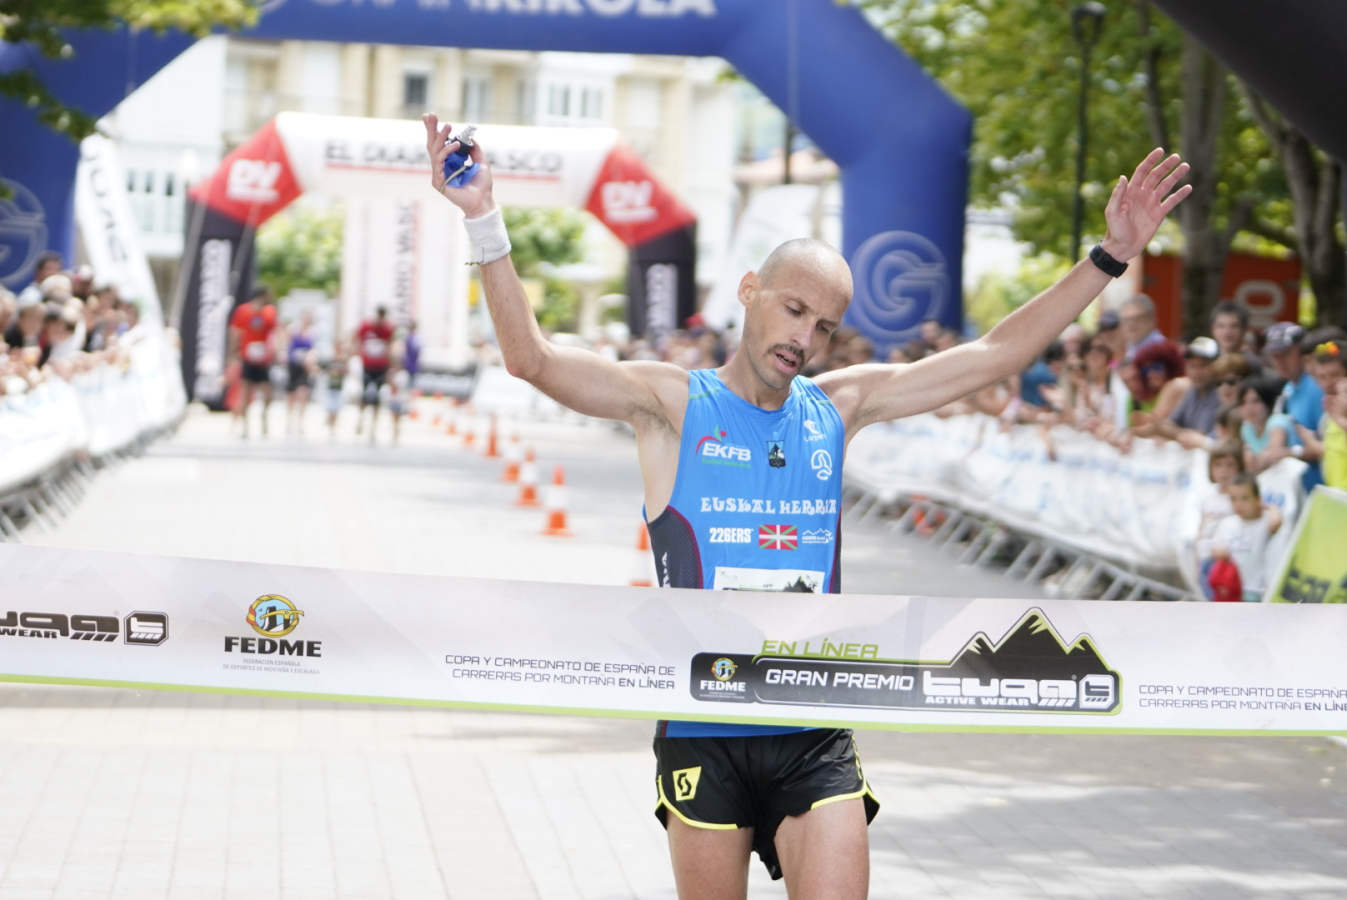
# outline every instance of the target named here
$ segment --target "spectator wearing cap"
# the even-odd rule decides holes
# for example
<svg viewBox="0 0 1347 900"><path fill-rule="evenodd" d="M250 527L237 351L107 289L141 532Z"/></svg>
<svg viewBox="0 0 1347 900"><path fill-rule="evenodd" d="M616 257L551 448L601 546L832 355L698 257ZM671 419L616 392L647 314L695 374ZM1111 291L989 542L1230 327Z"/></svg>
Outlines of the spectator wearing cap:
<svg viewBox="0 0 1347 900"><path fill-rule="evenodd" d="M1175 439L1180 431L1193 431L1204 436L1210 434L1214 428L1217 416L1222 404L1214 376L1214 365L1220 355L1220 347L1212 337L1201 336L1189 343L1185 349L1185 375L1189 385L1166 422L1160 423L1158 433Z"/></svg>
<svg viewBox="0 0 1347 900"><path fill-rule="evenodd" d="M1107 347L1114 365L1121 361L1126 351L1126 344L1120 328L1120 316L1116 310L1105 310L1100 314L1097 326L1097 330L1090 342L1101 341Z"/></svg>
<svg viewBox="0 0 1347 900"><path fill-rule="evenodd" d="M1324 484L1334 488L1347 489L1347 341L1339 339L1322 341L1313 348L1314 377L1324 393L1324 412L1317 430L1311 430L1297 425L1297 431L1305 447L1303 457L1307 462L1318 460Z"/></svg>
<svg viewBox="0 0 1347 900"><path fill-rule="evenodd" d="M1041 389L1045 387L1057 385L1063 373L1065 361L1065 350L1060 341L1053 341L1045 350L1042 357L1020 375L1020 399L1022 403L1042 409L1050 404Z"/></svg>
<svg viewBox="0 0 1347 900"><path fill-rule="evenodd" d="M1295 426L1316 429L1323 414L1324 393L1305 366L1305 354L1302 344L1306 337L1304 328L1294 322L1279 322L1269 326L1266 332L1265 354L1271 361L1277 372L1286 382L1274 411L1287 413L1293 423L1292 433L1297 439L1289 443L1286 451L1300 456L1305 451L1296 449L1301 446ZM1307 492L1323 480L1318 460L1312 460L1301 480Z"/></svg>
<svg viewBox="0 0 1347 900"><path fill-rule="evenodd" d="M1301 343L1305 336L1305 331L1300 325L1290 322L1279 322L1269 326L1266 332L1265 354L1270 359L1278 374L1285 382L1278 411L1284 411L1297 423L1308 428L1315 428L1322 414L1323 402L1323 393L1306 368Z"/></svg>
<svg viewBox="0 0 1347 900"><path fill-rule="evenodd" d="M1137 294L1125 301L1121 307L1120 318L1121 333L1126 343L1123 360L1132 361L1140 351L1146 347L1167 340L1156 326L1156 313L1154 303L1149 297L1143 294Z"/></svg>

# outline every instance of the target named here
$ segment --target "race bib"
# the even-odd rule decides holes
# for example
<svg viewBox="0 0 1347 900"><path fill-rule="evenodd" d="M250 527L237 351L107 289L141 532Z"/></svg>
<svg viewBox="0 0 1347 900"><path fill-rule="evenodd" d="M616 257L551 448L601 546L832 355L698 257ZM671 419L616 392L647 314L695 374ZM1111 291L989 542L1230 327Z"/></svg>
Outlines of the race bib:
<svg viewBox="0 0 1347 900"><path fill-rule="evenodd" d="M246 360L251 363L263 363L267 362L269 354L267 344L263 342L251 342L244 347L244 355Z"/></svg>
<svg viewBox="0 0 1347 900"><path fill-rule="evenodd" d="M824 572L815 570L775 569L764 569L717 566L714 573L713 590L745 590L814 593L823 593Z"/></svg>
<svg viewBox="0 0 1347 900"><path fill-rule="evenodd" d="M363 342L364 352L367 357L378 359L386 356L388 344L383 340L376 338L368 338Z"/></svg>

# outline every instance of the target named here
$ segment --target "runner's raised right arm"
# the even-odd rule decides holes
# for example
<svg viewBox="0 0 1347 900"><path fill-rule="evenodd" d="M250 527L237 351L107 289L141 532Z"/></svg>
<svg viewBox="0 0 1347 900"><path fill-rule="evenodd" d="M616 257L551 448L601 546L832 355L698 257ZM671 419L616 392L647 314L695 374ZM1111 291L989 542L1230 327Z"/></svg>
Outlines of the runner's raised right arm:
<svg viewBox="0 0 1347 900"><path fill-rule="evenodd" d="M508 372L527 381L566 406L587 415L631 422L651 418L671 423L681 412L681 399L686 397L687 373L674 365L655 362L614 362L590 351L553 344L544 338L508 252L508 239L492 194L492 176L479 142L470 150L472 159L484 168L462 188L447 185L443 169L445 159L459 144L449 139L451 125L440 126L434 113L423 116L431 165L431 185L464 212L480 266L481 284Z"/></svg>

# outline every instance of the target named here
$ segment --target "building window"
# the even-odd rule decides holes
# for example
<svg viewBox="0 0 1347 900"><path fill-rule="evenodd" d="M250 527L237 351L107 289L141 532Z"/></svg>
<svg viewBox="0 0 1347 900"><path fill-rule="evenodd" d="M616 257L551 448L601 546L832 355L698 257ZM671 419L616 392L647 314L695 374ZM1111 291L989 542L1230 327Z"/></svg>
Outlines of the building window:
<svg viewBox="0 0 1347 900"><path fill-rule="evenodd" d="M408 109L414 109L423 111L429 107L428 94L429 77L426 73L408 72L403 75L403 106Z"/></svg>
<svg viewBox="0 0 1347 900"><path fill-rule="evenodd" d="M536 101L536 84L532 79L522 78L516 83L516 121L520 124L530 125L534 124L536 115L535 105Z"/></svg>
<svg viewBox="0 0 1347 900"><path fill-rule="evenodd" d="M489 80L486 76L475 74L466 74L463 81L462 100L462 115L465 122L478 122L487 121L489 117Z"/></svg>
<svg viewBox="0 0 1347 900"><path fill-rule="evenodd" d="M548 90L548 115L554 117L560 117L564 118L569 116L570 102L570 86L565 84L550 84Z"/></svg>
<svg viewBox="0 0 1347 900"><path fill-rule="evenodd" d="M588 120L601 120L603 115L603 92L598 87L584 87L581 92L581 101L580 118Z"/></svg>

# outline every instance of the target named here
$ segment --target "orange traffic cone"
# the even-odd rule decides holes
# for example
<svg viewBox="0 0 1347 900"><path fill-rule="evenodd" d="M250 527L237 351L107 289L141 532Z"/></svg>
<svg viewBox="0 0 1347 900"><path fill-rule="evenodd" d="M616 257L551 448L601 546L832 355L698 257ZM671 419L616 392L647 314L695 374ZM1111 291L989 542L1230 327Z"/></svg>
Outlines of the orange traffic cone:
<svg viewBox="0 0 1347 900"><path fill-rule="evenodd" d="M534 452L531 447L525 454L525 460L520 470L519 477L520 491L516 502L516 506L534 507L540 505L537 490L538 478Z"/></svg>
<svg viewBox="0 0 1347 900"><path fill-rule="evenodd" d="M495 414L492 414L490 418L489 430L486 449L483 455L487 458L500 458L500 453L498 447L497 419Z"/></svg>
<svg viewBox="0 0 1347 900"><path fill-rule="evenodd" d="M647 525L643 522L639 529L636 543L632 576L628 582L630 586L654 587L653 572L653 560L650 550L649 535Z"/></svg>
<svg viewBox="0 0 1347 900"><path fill-rule="evenodd" d="M501 479L507 483L517 483L520 476L520 466L523 456L517 433L512 435L511 439L506 446L505 453L506 465Z"/></svg>
<svg viewBox="0 0 1347 900"><path fill-rule="evenodd" d="M562 466L557 466L554 471L553 485L548 489L548 518L542 533L546 536L563 537L573 536L567 525L567 494L565 486L564 472Z"/></svg>

